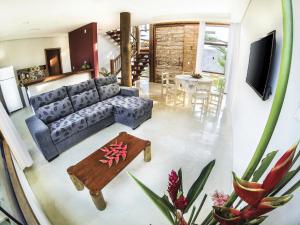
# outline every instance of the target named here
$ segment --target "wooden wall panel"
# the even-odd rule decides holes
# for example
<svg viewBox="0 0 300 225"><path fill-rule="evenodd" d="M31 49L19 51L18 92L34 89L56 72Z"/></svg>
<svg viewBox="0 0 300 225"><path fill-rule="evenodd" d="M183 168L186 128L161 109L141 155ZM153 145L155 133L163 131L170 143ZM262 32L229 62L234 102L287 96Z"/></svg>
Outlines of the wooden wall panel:
<svg viewBox="0 0 300 225"><path fill-rule="evenodd" d="M195 22L188 22L184 23L178 22L176 23L154 24L153 32L154 40L154 51L153 55L154 61L154 82L160 82L162 72L167 72L171 74L177 75L183 72L192 72L195 70L197 50L198 32L199 27L199 23Z"/></svg>
<svg viewBox="0 0 300 225"><path fill-rule="evenodd" d="M97 23L90 23L73 31L69 32L69 46L70 50L71 68L73 72L82 70L81 66L84 64L84 61L91 65L92 69L94 69L93 74L94 77L97 77L99 73L98 57L97 34Z"/></svg>

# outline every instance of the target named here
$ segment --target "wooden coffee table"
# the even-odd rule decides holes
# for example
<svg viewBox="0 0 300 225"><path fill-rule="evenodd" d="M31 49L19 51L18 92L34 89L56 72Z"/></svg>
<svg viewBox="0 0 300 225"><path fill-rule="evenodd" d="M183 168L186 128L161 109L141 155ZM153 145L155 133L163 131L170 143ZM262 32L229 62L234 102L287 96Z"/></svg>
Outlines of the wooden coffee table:
<svg viewBox="0 0 300 225"><path fill-rule="evenodd" d="M149 141L138 138L125 132L121 132L117 137L113 139L93 153L75 165L68 168L67 171L77 190L80 191L86 187L89 191L93 201L96 207L100 210L104 210L106 207L106 203L103 197L101 190L115 177L142 151L144 151L144 161L149 162L151 159L151 142ZM109 168L107 164L103 164L98 160L103 159L105 152L99 150L104 147L108 147L111 143L115 143L117 139L118 142L122 141L125 144L127 144L127 156L125 160L120 160L117 166L115 163Z"/></svg>

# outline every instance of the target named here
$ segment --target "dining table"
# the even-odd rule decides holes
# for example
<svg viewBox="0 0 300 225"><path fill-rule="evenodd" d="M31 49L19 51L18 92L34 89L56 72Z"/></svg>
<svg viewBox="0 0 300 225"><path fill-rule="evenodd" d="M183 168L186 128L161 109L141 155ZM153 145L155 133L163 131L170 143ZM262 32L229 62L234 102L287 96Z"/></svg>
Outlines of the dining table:
<svg viewBox="0 0 300 225"><path fill-rule="evenodd" d="M181 74L175 76L175 81L177 84L176 86L180 89L185 92L188 98L188 105L191 105L192 103L192 96L195 91L197 84L203 82L203 83L212 82L215 80L211 77L203 75L202 76L201 78L196 78L192 77L192 74Z"/></svg>

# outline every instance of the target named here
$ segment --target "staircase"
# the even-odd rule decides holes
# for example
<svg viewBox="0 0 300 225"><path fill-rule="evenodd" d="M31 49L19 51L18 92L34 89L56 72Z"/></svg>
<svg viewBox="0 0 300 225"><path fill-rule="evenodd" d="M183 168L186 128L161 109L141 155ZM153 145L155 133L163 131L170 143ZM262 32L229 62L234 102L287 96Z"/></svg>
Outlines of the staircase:
<svg viewBox="0 0 300 225"><path fill-rule="evenodd" d="M119 30L115 29L117 30L112 30L105 33L117 44L120 45L121 43L120 36L120 32L121 34L120 30Z"/></svg>
<svg viewBox="0 0 300 225"><path fill-rule="evenodd" d="M135 57L132 58L131 66L133 79L133 82L140 79L142 73L145 69L145 68L149 66L149 49L141 49L139 54L136 54Z"/></svg>
<svg viewBox="0 0 300 225"><path fill-rule="evenodd" d="M136 80L139 80L143 71L145 70L145 68L149 66L149 49L141 49L139 53L137 51L137 45L135 36L135 32L134 31L131 35L131 43L132 47L131 60L132 80L133 84ZM120 55L113 59L111 61L111 74L115 74L114 75L118 74L121 70L121 62L120 64L121 59ZM113 42L120 46L121 42L120 33L121 35L121 33L119 29L115 29L107 32L106 33L110 38Z"/></svg>

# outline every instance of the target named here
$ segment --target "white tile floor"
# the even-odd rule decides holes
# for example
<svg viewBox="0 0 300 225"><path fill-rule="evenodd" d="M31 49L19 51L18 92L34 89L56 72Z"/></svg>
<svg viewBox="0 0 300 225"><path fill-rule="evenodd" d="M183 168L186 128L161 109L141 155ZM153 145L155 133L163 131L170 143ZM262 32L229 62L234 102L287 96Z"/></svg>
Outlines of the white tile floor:
<svg viewBox="0 0 300 225"><path fill-rule="evenodd" d="M173 169L177 170L181 167L183 171L185 193L202 169L211 159L216 159L216 165L203 192L210 194L217 189L228 193L231 189L232 156L231 123L225 109L217 119L213 116L201 117L196 113L192 112L188 107L166 105L164 100L160 95L160 84L149 84L145 79L138 83L140 90L140 96L149 97L154 100L153 117L135 130L117 123L95 134L63 153L56 159L50 163L46 161L36 147L26 127L24 120L32 114L31 108L24 109L13 114L12 118L25 141L35 162L33 167L26 171L26 175L33 190L46 214L53 225L114 225L118 224L127 225L163 225L169 223L160 212L130 178L125 172L129 171L135 175L159 195L166 194L168 173ZM67 168L87 156L122 131L126 131L139 137L151 140L152 144L152 159L151 163L144 163L142 153L123 171L110 183L104 188L103 193L107 203L106 211L99 211L94 207L87 190L77 192L66 172ZM207 201L205 206L199 218L201 220L211 208L211 201Z"/></svg>

